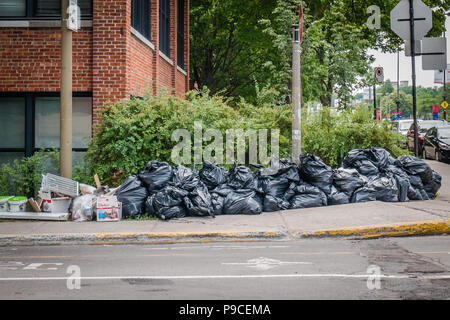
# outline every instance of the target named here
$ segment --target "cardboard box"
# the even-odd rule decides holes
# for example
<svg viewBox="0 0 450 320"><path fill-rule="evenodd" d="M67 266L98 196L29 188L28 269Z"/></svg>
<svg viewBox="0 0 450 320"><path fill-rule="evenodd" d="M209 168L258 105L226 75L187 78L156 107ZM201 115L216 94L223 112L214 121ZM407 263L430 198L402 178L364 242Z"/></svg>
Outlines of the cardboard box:
<svg viewBox="0 0 450 320"><path fill-rule="evenodd" d="M99 196L97 199L97 206L96 210L97 214L97 221L101 222L120 221L121 217L121 203L119 203L116 196Z"/></svg>

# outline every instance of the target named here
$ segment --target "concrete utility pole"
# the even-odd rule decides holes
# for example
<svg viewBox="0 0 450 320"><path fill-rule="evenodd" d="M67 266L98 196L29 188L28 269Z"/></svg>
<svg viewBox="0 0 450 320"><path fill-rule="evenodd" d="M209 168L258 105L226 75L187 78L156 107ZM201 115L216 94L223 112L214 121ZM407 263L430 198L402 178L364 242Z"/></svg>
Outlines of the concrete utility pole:
<svg viewBox="0 0 450 320"><path fill-rule="evenodd" d="M297 164L300 164L301 144L301 98L302 94L301 79L301 51L300 42L299 25L293 25L293 50L292 73L292 161Z"/></svg>
<svg viewBox="0 0 450 320"><path fill-rule="evenodd" d="M61 104L60 117L60 175L66 178L72 179L72 31L68 29L67 25L68 15L69 0L61 0L61 96L60 100Z"/></svg>

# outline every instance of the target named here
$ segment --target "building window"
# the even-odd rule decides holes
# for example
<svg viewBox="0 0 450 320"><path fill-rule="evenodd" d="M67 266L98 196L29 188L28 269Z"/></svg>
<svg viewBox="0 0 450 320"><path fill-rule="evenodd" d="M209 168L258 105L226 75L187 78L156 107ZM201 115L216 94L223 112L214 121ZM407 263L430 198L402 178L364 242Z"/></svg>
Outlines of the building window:
<svg viewBox="0 0 450 320"><path fill-rule="evenodd" d="M14 159L21 158L25 155L25 97L6 97L4 98L0 98L0 126L3 130L0 130L0 164L3 163L12 162Z"/></svg>
<svg viewBox="0 0 450 320"><path fill-rule="evenodd" d="M11 94L0 94L0 113L3 115L0 118L0 126L7 129L0 131L0 164L10 162L16 159L31 155L37 150L59 148L60 144L60 99L57 95L39 94L26 93L15 97ZM73 148L74 164L76 163L75 159L81 159L83 154L87 151L87 147L91 136L92 124L92 98L86 94L76 95L73 98Z"/></svg>
<svg viewBox="0 0 450 320"><path fill-rule="evenodd" d="M160 0L160 31L159 35L160 41L159 40L160 51L170 58L170 0Z"/></svg>
<svg viewBox="0 0 450 320"><path fill-rule="evenodd" d="M185 18L184 14L185 10L185 1L183 0L178 0L178 10L177 14L178 18L177 25L178 23L177 30L177 60L178 66L179 66L184 69L185 68L184 53L184 31Z"/></svg>
<svg viewBox="0 0 450 320"><path fill-rule="evenodd" d="M3 17L22 17L26 16L26 0L0 0L0 16Z"/></svg>
<svg viewBox="0 0 450 320"><path fill-rule="evenodd" d="M140 33L146 38L150 41L150 33L151 29L150 22L150 0L132 0L131 19L132 27Z"/></svg>
<svg viewBox="0 0 450 320"><path fill-rule="evenodd" d="M30 19L35 18L60 19L61 7L61 0L0 0L0 17L9 19L26 18ZM92 0L78 0L78 5L81 11L81 16L85 18L92 18Z"/></svg>

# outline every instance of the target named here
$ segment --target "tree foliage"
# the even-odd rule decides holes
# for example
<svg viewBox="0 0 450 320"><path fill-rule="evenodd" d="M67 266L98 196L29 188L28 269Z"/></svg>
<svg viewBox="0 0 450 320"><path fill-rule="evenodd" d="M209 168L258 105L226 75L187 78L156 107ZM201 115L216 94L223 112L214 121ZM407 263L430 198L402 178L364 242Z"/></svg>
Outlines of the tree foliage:
<svg viewBox="0 0 450 320"><path fill-rule="evenodd" d="M368 48L379 49L386 52L396 52L402 41L390 28L390 11L398 4L399 0L276 0L252 0L248 1L226 0L191 0L191 81L211 89L212 94L219 92L227 96L240 96L255 104L259 95L267 92L278 93L278 98L273 102L289 102L292 52L292 24L298 23L298 8L301 1L304 6L304 42L302 54L304 101L319 101L326 105L330 105L332 93L336 94L344 107L348 101L353 88L369 83L373 84L373 75L368 71L372 58L367 52ZM445 17L441 9L448 10L450 6L450 0L423 0L427 5L433 8L433 28L427 36L440 36L444 29ZM366 9L373 4L379 6L381 11L381 25L379 30L368 28L366 23L369 17Z"/></svg>

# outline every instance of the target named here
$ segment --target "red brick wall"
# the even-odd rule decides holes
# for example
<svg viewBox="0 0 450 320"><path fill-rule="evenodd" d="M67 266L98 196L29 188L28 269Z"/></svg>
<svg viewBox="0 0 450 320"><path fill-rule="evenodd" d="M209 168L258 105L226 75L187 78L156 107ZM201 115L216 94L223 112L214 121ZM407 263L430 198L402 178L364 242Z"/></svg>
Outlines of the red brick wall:
<svg viewBox="0 0 450 320"><path fill-rule="evenodd" d="M92 28L84 28L79 32L73 32L73 91L93 92L93 116L94 126L99 120L99 110L105 102L127 98L136 93L143 95L149 84L155 93L163 86L174 90L177 95L181 95L188 90L189 78L177 71L176 42L176 9L177 1L171 0L171 47L170 58L174 62L173 66L159 56L159 0L151 0L151 39L155 47L154 51L131 34L131 0L93 0L93 11ZM29 91L60 91L60 28L48 28L0 27L0 92ZM186 0L185 17L185 70L189 70L189 39L189 1Z"/></svg>
<svg viewBox="0 0 450 320"><path fill-rule="evenodd" d="M130 97L127 91L127 42L130 41L131 21L131 1L123 0L99 0L93 2L93 106L93 117L94 127L100 119L100 112L105 102L114 101Z"/></svg>
<svg viewBox="0 0 450 320"><path fill-rule="evenodd" d="M153 72L153 65L152 60L154 52L149 46L133 35L131 35L129 47L129 60L127 72L128 76L128 89L131 93L142 97L147 91L152 92Z"/></svg>
<svg viewBox="0 0 450 320"><path fill-rule="evenodd" d="M61 45L60 28L0 28L0 92L31 91L56 92L60 91ZM73 91L92 91L92 29L84 28L79 32L73 34Z"/></svg>
<svg viewBox="0 0 450 320"><path fill-rule="evenodd" d="M159 74L157 82L158 87L158 91L163 87L164 87L169 90L175 86L172 85L172 81L173 77L172 75L173 69L174 67L162 57L159 57Z"/></svg>
<svg viewBox="0 0 450 320"><path fill-rule="evenodd" d="M186 92L185 87L186 89L186 77L184 74L177 70L176 75L175 88L175 92L177 96L182 96Z"/></svg>

